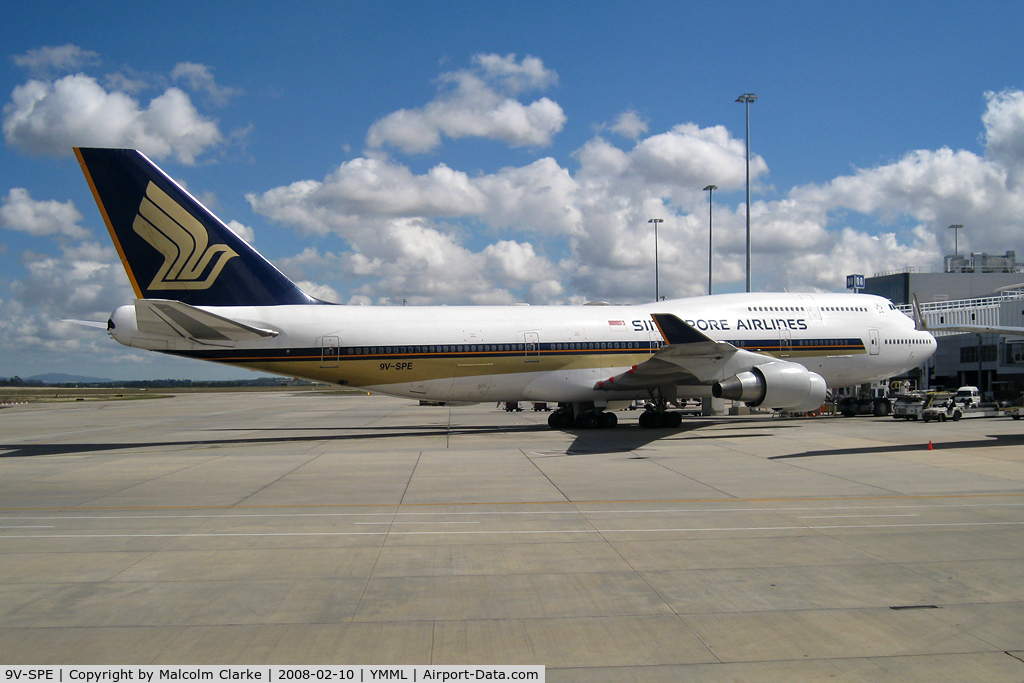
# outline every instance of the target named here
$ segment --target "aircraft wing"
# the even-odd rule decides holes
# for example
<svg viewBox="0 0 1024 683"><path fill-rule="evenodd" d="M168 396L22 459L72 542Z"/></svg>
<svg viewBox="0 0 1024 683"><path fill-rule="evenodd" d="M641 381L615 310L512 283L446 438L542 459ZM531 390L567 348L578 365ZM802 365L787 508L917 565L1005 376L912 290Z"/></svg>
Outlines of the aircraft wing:
<svg viewBox="0 0 1024 683"><path fill-rule="evenodd" d="M177 301L153 299L139 299L134 302L137 326L141 333L157 336L181 337L205 344L218 345L230 345L238 341L252 341L277 336L277 331L253 327L203 310Z"/></svg>
<svg viewBox="0 0 1024 683"><path fill-rule="evenodd" d="M672 314L651 314L667 344L656 352L651 358L625 372L597 383L595 388L608 391L622 391L661 386L667 383L708 384L719 381L760 364L774 360L768 356L738 348L731 344L711 339Z"/></svg>

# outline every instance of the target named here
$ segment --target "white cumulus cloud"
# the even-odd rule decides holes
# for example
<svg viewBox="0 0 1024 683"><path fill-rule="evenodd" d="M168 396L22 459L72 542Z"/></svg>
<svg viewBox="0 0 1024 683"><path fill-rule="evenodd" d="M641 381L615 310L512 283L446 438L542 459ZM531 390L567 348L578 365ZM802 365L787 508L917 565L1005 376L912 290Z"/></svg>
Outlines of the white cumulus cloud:
<svg viewBox="0 0 1024 683"><path fill-rule="evenodd" d="M616 120L609 128L612 131L629 139L636 140L642 135L648 132L648 125L635 110L628 110L620 115Z"/></svg>
<svg viewBox="0 0 1024 683"><path fill-rule="evenodd" d="M218 85L215 80L210 66L191 62L183 62L175 65L171 73L171 79L176 82L184 82L192 91L205 93L212 103L218 106L225 106L230 98L239 94L239 89Z"/></svg>
<svg viewBox="0 0 1024 683"><path fill-rule="evenodd" d="M1021 184L1021 172L1024 167L1024 92L1017 90L1006 90L998 93L986 91L987 108L983 118L985 128L986 158L998 163L1006 169L1010 184L1016 188Z"/></svg>
<svg viewBox="0 0 1024 683"><path fill-rule="evenodd" d="M199 154L224 142L217 122L200 114L187 94L177 88L168 88L145 106L125 92L106 89L94 78L81 72L54 80L33 79L14 89L10 102L3 107L3 131L6 143L26 153L59 156L70 155L72 146L134 147L157 159L173 156L183 163L191 164Z"/></svg>
<svg viewBox="0 0 1024 683"><path fill-rule="evenodd" d="M27 70L33 77L48 78L54 73L65 73L78 70L84 67L99 64L99 56L96 52L85 50L78 46L71 44L66 44L62 46L49 46L31 50L22 55L11 57L16 65Z"/></svg>
<svg viewBox="0 0 1024 683"><path fill-rule="evenodd" d="M354 158L321 181L307 179L248 198L255 210L280 222L318 233L341 235L352 248L335 261L345 276L361 278L355 294L367 302L415 293L421 302L449 303L527 299L538 303L576 300L645 301L653 297L654 237L649 218L661 217L659 251L661 292L669 296L699 295L707 289L707 184L717 184L714 227L716 292L744 281L745 213L741 191L745 183L744 142L724 127L681 123L666 131L639 136L631 147L620 147L597 135L575 152L575 171L549 157L487 174L471 175L442 163L421 174L383 157ZM948 224L966 224L960 244L997 253L1014 248L1024 222L1024 191L1013 179L1024 163L1024 92L986 93L987 109L983 119L986 155L946 148L908 151L899 159L818 183L795 187L774 198L756 198L751 208L753 280L759 290L841 290L845 273L873 273L909 267L938 267L952 247ZM769 175L767 160L754 155L750 167L756 191ZM640 131L634 119L620 117L627 131Z"/></svg>
<svg viewBox="0 0 1024 683"><path fill-rule="evenodd" d="M0 348L14 354L22 354L27 349L64 358L69 355L84 354L98 359L110 357L111 343L100 331L61 322L65 319L105 321L113 309L131 300L134 295L113 246L87 241L63 247L57 256L26 251L20 257L28 275L9 284L10 298L0 301Z"/></svg>
<svg viewBox="0 0 1024 683"><path fill-rule="evenodd" d="M541 60L528 56L518 63L513 56L479 55L474 58L472 68L443 74L440 79L443 89L436 99L421 108L399 110L375 122L367 133L367 145L373 149L389 145L411 154L431 151L441 145L442 135L450 138L479 137L501 141L513 147L530 146L544 147L550 144L554 135L561 131L567 119L561 107L545 96L529 104L524 104L515 97L526 90L547 88L557 82L557 74L543 66Z"/></svg>
<svg viewBox="0 0 1024 683"><path fill-rule="evenodd" d="M12 188L2 201L0 208L0 227L25 233L35 236L60 236L76 239L85 239L91 236L90 231L77 224L84 217L77 210L72 201L62 203L55 200L37 201L32 199L28 190L21 188Z"/></svg>
<svg viewBox="0 0 1024 683"><path fill-rule="evenodd" d="M235 220L230 220L227 224L228 228L232 230L235 234L249 244L253 244L255 240L254 229Z"/></svg>
<svg viewBox="0 0 1024 683"><path fill-rule="evenodd" d="M689 277L694 251L680 245L696 243L704 225L667 204L669 199L684 207L703 206L702 188L710 176L726 187L744 182L744 146L722 127L702 129L690 123L638 141L632 150L620 150L598 136L576 154L580 167L574 174L550 157L474 177L441 163L422 174L382 157L363 157L346 162L322 180L304 180L248 197L254 210L275 220L318 235L336 234L353 247L339 272L376 278L376 285L361 285L360 293L371 299L414 292L427 301L456 303L482 300L556 302L578 296L584 299L635 300L649 289L654 253L649 217L665 215L670 219L663 225L660 258L666 283L675 282L674 295L698 294L704 280ZM461 224L466 221L504 237L470 250L464 245ZM767 172L767 165L757 156L751 168L755 178Z"/></svg>
<svg viewBox="0 0 1024 683"><path fill-rule="evenodd" d="M321 234L332 232L348 237L353 230L358 230L368 217L478 218L497 228L513 228L552 234L578 232L581 217L575 196L577 186L570 173L551 158L540 159L525 167L509 167L496 173L473 177L440 164L417 176L406 166L378 158L358 158L344 163L322 181L303 180L256 195L246 195L256 211L311 232Z"/></svg>
<svg viewBox="0 0 1024 683"><path fill-rule="evenodd" d="M745 146L742 140L732 137L724 126L702 128L692 123L678 125L668 132L654 135L640 141L631 153L635 169L646 181L670 185L699 186L697 190L711 181L723 189L738 188L745 183ZM760 156L754 155L751 159L751 180L767 172L767 164Z"/></svg>

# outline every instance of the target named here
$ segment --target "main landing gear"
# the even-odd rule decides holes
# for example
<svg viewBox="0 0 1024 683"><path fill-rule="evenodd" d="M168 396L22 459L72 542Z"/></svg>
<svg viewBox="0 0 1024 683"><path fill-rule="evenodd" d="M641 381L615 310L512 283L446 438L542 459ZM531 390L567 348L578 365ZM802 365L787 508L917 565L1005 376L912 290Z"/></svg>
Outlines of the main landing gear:
<svg viewBox="0 0 1024 683"><path fill-rule="evenodd" d="M682 413L678 412L671 412L664 409L660 409L649 407L639 416L639 423L641 427L646 429L661 428L678 428L682 422Z"/></svg>
<svg viewBox="0 0 1024 683"><path fill-rule="evenodd" d="M549 427L556 430L575 429L611 429L617 426L618 419L615 413L607 411L602 407L596 407L591 404L574 404L562 403L548 418ZM639 418L640 427L647 429L666 428L672 429L680 427L682 422L682 413L667 410L667 403L663 398L648 404L646 408Z"/></svg>
<svg viewBox="0 0 1024 683"><path fill-rule="evenodd" d="M682 412L667 411L668 401L663 391L656 389L651 392L651 402L648 402L643 413L639 417L639 425L645 429L672 428L672 429L680 427L682 422Z"/></svg>
<svg viewBox="0 0 1024 683"><path fill-rule="evenodd" d="M618 421L615 414L594 408L582 410L579 414L575 414L571 406L564 406L551 413L548 419L549 426L553 429L611 429L616 427Z"/></svg>

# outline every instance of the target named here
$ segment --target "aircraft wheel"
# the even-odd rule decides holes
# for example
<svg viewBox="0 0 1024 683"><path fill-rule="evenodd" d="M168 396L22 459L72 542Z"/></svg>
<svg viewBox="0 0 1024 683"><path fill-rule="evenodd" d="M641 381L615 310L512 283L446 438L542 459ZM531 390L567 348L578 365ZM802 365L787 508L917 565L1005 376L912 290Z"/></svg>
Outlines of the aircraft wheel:
<svg viewBox="0 0 1024 683"><path fill-rule="evenodd" d="M568 428L572 426L572 418L567 412L560 410L556 410L549 415L548 420L548 424L550 428L558 430Z"/></svg>
<svg viewBox="0 0 1024 683"><path fill-rule="evenodd" d="M600 424L600 415L595 411L588 410L582 413L577 420L577 426L584 429L596 429Z"/></svg>
<svg viewBox="0 0 1024 683"><path fill-rule="evenodd" d="M614 413L608 412L603 412L600 414L601 418L601 427L605 429L614 429L617 425L617 417Z"/></svg>
<svg viewBox="0 0 1024 683"><path fill-rule="evenodd" d="M682 413L678 412L672 412L664 414L666 426L672 428L677 428L681 426L682 420Z"/></svg>
<svg viewBox="0 0 1024 683"><path fill-rule="evenodd" d="M639 423L641 428L648 429L657 427L657 413L645 410L639 417Z"/></svg>

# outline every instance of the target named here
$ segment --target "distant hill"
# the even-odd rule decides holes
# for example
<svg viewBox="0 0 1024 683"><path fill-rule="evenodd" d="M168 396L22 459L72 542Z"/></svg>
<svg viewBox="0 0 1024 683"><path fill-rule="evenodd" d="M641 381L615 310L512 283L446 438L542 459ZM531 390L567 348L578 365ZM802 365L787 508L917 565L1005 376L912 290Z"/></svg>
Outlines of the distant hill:
<svg viewBox="0 0 1024 683"><path fill-rule="evenodd" d="M25 379L30 381L34 380L47 384L94 383L104 383L115 382L110 379L74 375L63 373L45 373L47 374L36 375Z"/></svg>

